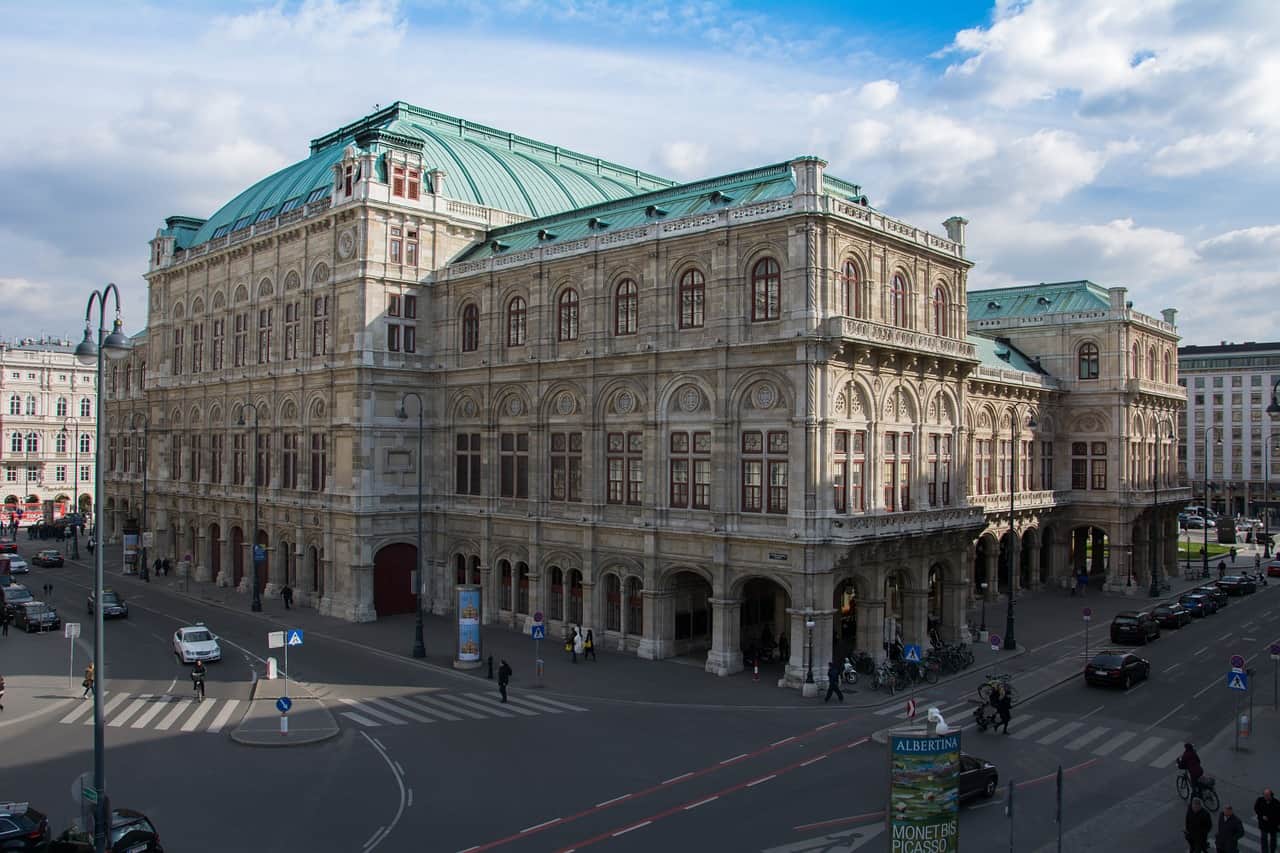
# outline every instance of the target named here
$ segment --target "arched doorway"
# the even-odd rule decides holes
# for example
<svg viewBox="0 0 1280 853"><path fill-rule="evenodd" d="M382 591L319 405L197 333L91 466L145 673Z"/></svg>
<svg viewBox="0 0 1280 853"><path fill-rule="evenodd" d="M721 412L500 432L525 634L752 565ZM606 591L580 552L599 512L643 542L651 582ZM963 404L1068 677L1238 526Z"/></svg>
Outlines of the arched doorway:
<svg viewBox="0 0 1280 853"><path fill-rule="evenodd" d="M1019 588L1024 589L1033 589L1039 584L1037 565L1040 559L1039 532L1034 526L1024 531L1019 556L1020 569L1019 576Z"/></svg>
<svg viewBox="0 0 1280 853"><path fill-rule="evenodd" d="M581 571L576 569L570 569L567 574L569 591L568 604L568 619L572 624L581 626L583 621L583 576Z"/></svg>
<svg viewBox="0 0 1280 853"><path fill-rule="evenodd" d="M833 633L833 649L838 661L849 655L857 648L857 604L858 600L857 585L854 578L846 578L836 586L833 598L833 608L837 613L832 625Z"/></svg>
<svg viewBox="0 0 1280 853"><path fill-rule="evenodd" d="M234 526L231 532L232 556L233 564L232 585L238 588L244 576L244 534L239 526Z"/></svg>
<svg viewBox="0 0 1280 853"><path fill-rule="evenodd" d="M1009 589L1011 578L1010 570L1014 556L1013 549L1021 544L1018 540L1018 534L1011 530L1006 532L1000 537L997 567L997 590L1005 591Z"/></svg>
<svg viewBox="0 0 1280 853"><path fill-rule="evenodd" d="M221 563L222 550L221 545L221 532L218 523L211 523L209 527L209 536L208 543L211 572L210 577L216 581L219 577L222 568Z"/></svg>
<svg viewBox="0 0 1280 853"><path fill-rule="evenodd" d="M472 555L468 564L468 583L474 585L481 585L480 556Z"/></svg>
<svg viewBox="0 0 1280 853"><path fill-rule="evenodd" d="M754 659L756 650L767 653L779 654L781 645L790 646L790 622L787 612L791 604L787 592L777 581L770 578L754 577L745 581L741 589L740 624L740 641L741 649L748 659ZM785 644L780 641L781 635L786 635Z"/></svg>
<svg viewBox="0 0 1280 853"><path fill-rule="evenodd" d="M524 615L528 615L530 611L530 569L526 562L519 562L516 567L517 579L517 586L516 590L517 598L517 613Z"/></svg>
<svg viewBox="0 0 1280 853"><path fill-rule="evenodd" d="M558 565L549 567L549 593L547 601L548 609L547 618L552 621L559 622L564 621L564 571Z"/></svg>
<svg viewBox="0 0 1280 853"><path fill-rule="evenodd" d="M711 616L710 599L712 595L712 585L703 577L693 572L681 571L672 575L669 582L673 596L673 651L676 656L708 651L711 646Z"/></svg>
<svg viewBox="0 0 1280 853"><path fill-rule="evenodd" d="M406 543L395 543L382 547L374 556L374 608L379 617L416 611L417 599L412 583L412 574L416 564L417 551L414 545Z"/></svg>
<svg viewBox="0 0 1280 853"><path fill-rule="evenodd" d="M995 587L996 582L995 571L1000 546L995 534L989 531L979 537L974 553L973 582L975 595L980 598L995 595L997 591Z"/></svg>
<svg viewBox="0 0 1280 853"><path fill-rule="evenodd" d="M508 560L503 559L498 562L500 581L499 610L510 612L512 608L514 579L512 565Z"/></svg>
<svg viewBox="0 0 1280 853"><path fill-rule="evenodd" d="M1104 529L1094 526L1079 526L1071 530L1070 556L1073 575L1077 578L1083 574L1093 583L1095 578L1105 579L1109 568L1109 537Z"/></svg>
<svg viewBox="0 0 1280 853"><path fill-rule="evenodd" d="M313 545L308 547L307 552L307 570L311 585L318 598L322 598L324 593L324 580L321 565L320 553L317 547Z"/></svg>

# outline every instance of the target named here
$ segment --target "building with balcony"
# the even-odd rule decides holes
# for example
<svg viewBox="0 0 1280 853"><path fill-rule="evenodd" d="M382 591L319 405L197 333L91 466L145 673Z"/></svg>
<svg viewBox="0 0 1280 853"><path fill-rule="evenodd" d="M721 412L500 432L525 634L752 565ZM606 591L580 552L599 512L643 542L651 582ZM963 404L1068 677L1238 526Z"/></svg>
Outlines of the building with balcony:
<svg viewBox="0 0 1280 853"><path fill-rule="evenodd" d="M313 141L309 158L255 184L208 220L172 216L151 242L149 319L144 394L109 399L109 434L136 450L146 423L147 518L159 548L203 582L250 587L252 543L266 550L257 581L267 597L289 582L297 601L347 619L366 620L423 607L450 613L457 583L482 587L482 622L523 627L541 610L554 632L575 624L594 629L601 647L652 658L697 654L715 674L735 672L753 647L789 640L781 678L794 684L804 675L807 622L815 623L813 657L823 662L840 646L881 654L887 638L960 637L971 625L975 601L1092 571L1100 583L1138 588L1149 575L1152 555L1172 566L1179 492L1167 433L1181 419L1173 321L1135 312L1121 289L1076 282L968 294L963 218L948 219L943 237L874 210L858 186L828 175L825 161L810 156L680 185L605 161L399 103ZM117 464L109 477L106 511L113 532L139 507L134 481ZM424 577L413 589L418 468L424 472ZM424 459L416 458L419 399L424 417ZM1140 347L1137 371L1126 360L1131 344Z"/></svg>
<svg viewBox="0 0 1280 853"><path fill-rule="evenodd" d="M40 517L45 501L53 501L56 515L74 511L78 503L82 512L90 512L94 504L94 451L96 412L95 367L80 364L75 358L73 342L51 338L10 340L0 342L0 441L0 468L3 478L4 512L6 520L17 509L22 509L25 518Z"/></svg>

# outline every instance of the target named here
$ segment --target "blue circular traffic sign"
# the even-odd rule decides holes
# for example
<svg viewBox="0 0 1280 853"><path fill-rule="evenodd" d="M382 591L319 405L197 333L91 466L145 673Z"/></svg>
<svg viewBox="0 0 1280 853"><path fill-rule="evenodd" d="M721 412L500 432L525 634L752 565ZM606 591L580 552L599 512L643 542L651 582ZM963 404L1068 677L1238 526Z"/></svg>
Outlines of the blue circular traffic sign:
<svg viewBox="0 0 1280 853"><path fill-rule="evenodd" d="M292 703L291 699L282 696L277 700L276 705L277 709L283 714L287 713L290 710Z"/></svg>

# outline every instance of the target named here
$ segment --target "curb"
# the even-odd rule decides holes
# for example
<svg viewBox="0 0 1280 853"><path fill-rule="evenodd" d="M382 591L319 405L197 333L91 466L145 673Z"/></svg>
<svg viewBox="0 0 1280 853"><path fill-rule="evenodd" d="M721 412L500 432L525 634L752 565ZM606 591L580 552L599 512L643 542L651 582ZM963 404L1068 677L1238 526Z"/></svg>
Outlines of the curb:
<svg viewBox="0 0 1280 853"><path fill-rule="evenodd" d="M236 727L230 731L229 736L232 741L243 746L269 748L282 748L307 746L331 740L341 734L341 729L326 705L307 688L303 688L328 718L332 729L322 733L298 737L288 736L281 736L279 740L250 738L240 734L240 729L249 713L252 709L260 679L255 679L252 686L248 704Z"/></svg>

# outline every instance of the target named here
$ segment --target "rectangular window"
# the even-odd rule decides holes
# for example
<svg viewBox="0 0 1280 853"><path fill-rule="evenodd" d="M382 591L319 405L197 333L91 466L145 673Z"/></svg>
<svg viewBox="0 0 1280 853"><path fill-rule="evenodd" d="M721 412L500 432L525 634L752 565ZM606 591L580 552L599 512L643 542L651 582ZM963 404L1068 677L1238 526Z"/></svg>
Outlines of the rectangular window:
<svg viewBox="0 0 1280 853"><path fill-rule="evenodd" d="M327 473L327 434L316 432L311 435L311 446L310 489L314 492L321 492L325 489Z"/></svg>
<svg viewBox="0 0 1280 853"><path fill-rule="evenodd" d="M224 438L223 434L215 433L210 435L210 471L209 482L216 484L222 483Z"/></svg>
<svg viewBox="0 0 1280 853"><path fill-rule="evenodd" d="M1072 442L1071 446L1072 462L1072 490L1084 490L1088 488L1088 446L1086 442Z"/></svg>
<svg viewBox="0 0 1280 853"><path fill-rule="evenodd" d="M396 264L400 263L401 259L402 237L402 229L393 227L390 231L389 248L388 253L390 262Z"/></svg>
<svg viewBox="0 0 1280 853"><path fill-rule="evenodd" d="M400 295L393 294L388 296L387 316L400 318L401 312L401 299Z"/></svg>
<svg viewBox="0 0 1280 853"><path fill-rule="evenodd" d="M836 430L833 437L833 456L832 471L833 493L833 507L835 512L843 514L848 511L849 432L845 430Z"/></svg>
<svg viewBox="0 0 1280 853"><path fill-rule="evenodd" d="M247 350L248 313L241 313L234 316L233 359L233 367L242 367L246 365Z"/></svg>
<svg viewBox="0 0 1280 853"><path fill-rule="evenodd" d="M284 361L296 359L298 352L299 322L300 305L297 301L285 304L284 351Z"/></svg>
<svg viewBox="0 0 1280 853"><path fill-rule="evenodd" d="M501 433L500 438L500 497L523 499L528 499L529 433Z"/></svg>
<svg viewBox="0 0 1280 853"><path fill-rule="evenodd" d="M182 481L182 435L176 432L171 438L170 451L171 449L170 470L170 476L173 481Z"/></svg>
<svg viewBox="0 0 1280 853"><path fill-rule="evenodd" d="M344 167L343 176L343 185L344 191L347 196L351 195L353 191L353 185L355 177L355 170L353 165L348 165Z"/></svg>
<svg viewBox="0 0 1280 853"><path fill-rule="evenodd" d="M242 433L233 434L232 485L242 486L246 484L247 455L246 457L247 437Z"/></svg>
<svg viewBox="0 0 1280 853"><path fill-rule="evenodd" d="M910 507L911 433L886 432L884 445L883 480L885 507L886 511L907 511Z"/></svg>
<svg viewBox="0 0 1280 853"><path fill-rule="evenodd" d="M641 505L643 482L643 434L639 432L612 432L607 434L607 470L608 484L606 501L611 504Z"/></svg>
<svg viewBox="0 0 1280 853"><path fill-rule="evenodd" d="M952 461L951 454L952 436L935 434L929 437L928 473L929 503L930 507L947 506L951 504L950 478Z"/></svg>
<svg viewBox="0 0 1280 853"><path fill-rule="evenodd" d="M258 323L257 364L267 364L270 359L271 337L273 322L273 309L268 307L259 310Z"/></svg>
<svg viewBox="0 0 1280 853"><path fill-rule="evenodd" d="M324 295L313 298L312 325L312 355L327 355L327 346L329 334L329 295Z"/></svg>
<svg viewBox="0 0 1280 853"><path fill-rule="evenodd" d="M282 440L282 480L281 487L285 489L296 490L298 486L298 433L284 433Z"/></svg>
<svg viewBox="0 0 1280 853"><path fill-rule="evenodd" d="M388 324L387 329L387 349L391 352L396 352L400 351L400 333L401 327L397 324Z"/></svg>
<svg viewBox="0 0 1280 853"><path fill-rule="evenodd" d="M255 457L255 466L254 477L256 485L263 487L269 486L271 478L271 461L270 444L271 434L260 432L257 437Z"/></svg>
<svg viewBox="0 0 1280 853"><path fill-rule="evenodd" d="M675 508L710 509L711 470L711 432L673 432L670 437L670 506Z"/></svg>
<svg viewBox="0 0 1280 853"><path fill-rule="evenodd" d="M200 373L203 369L204 337L204 325L201 321L192 325L192 340L191 367L192 373Z"/></svg>
<svg viewBox="0 0 1280 853"><path fill-rule="evenodd" d="M189 435L188 448L188 459L187 470L190 481L194 483L198 483L202 481L201 458L201 435L197 433Z"/></svg>
<svg viewBox="0 0 1280 853"><path fill-rule="evenodd" d="M1053 490L1054 486L1053 467L1054 469L1053 450L1053 441L1045 441L1041 443L1041 464L1040 485L1041 489L1048 490Z"/></svg>
<svg viewBox="0 0 1280 853"><path fill-rule="evenodd" d="M481 433L457 433L455 440L455 493L465 495L481 495Z"/></svg>
<svg viewBox="0 0 1280 853"><path fill-rule="evenodd" d="M551 436L550 469L550 499L556 501L581 502L582 443L582 433L578 432L567 433L553 432Z"/></svg>
<svg viewBox="0 0 1280 853"><path fill-rule="evenodd" d="M14 467L8 467L5 471L6 482L18 482L18 470Z"/></svg>
<svg viewBox="0 0 1280 853"><path fill-rule="evenodd" d="M405 196L405 182L406 168L403 166L393 166L392 195L400 197Z"/></svg>
<svg viewBox="0 0 1280 853"><path fill-rule="evenodd" d="M211 368L214 370L221 370L223 366L224 338L225 338L225 318L220 318L212 321L212 337Z"/></svg>
<svg viewBox="0 0 1280 853"><path fill-rule="evenodd" d="M788 507L788 470L789 434L784 431L770 431L765 435L758 431L747 431L742 433L741 444L743 458L741 473L741 512L766 512L778 514L786 514ZM767 477L767 501L765 490Z"/></svg>
<svg viewBox="0 0 1280 853"><path fill-rule="evenodd" d="M67 466L63 465L55 466L55 482L65 482L67 478Z"/></svg>
<svg viewBox="0 0 1280 853"><path fill-rule="evenodd" d="M1107 487L1107 462L1105 458L1099 459L1091 459L1091 488L1095 490L1105 490Z"/></svg>
<svg viewBox="0 0 1280 853"><path fill-rule="evenodd" d="M416 295L403 295L403 315L405 319L416 319L416 305L417 299Z"/></svg>
<svg viewBox="0 0 1280 853"><path fill-rule="evenodd" d="M849 512L865 512L866 443L867 434L865 430L856 430L851 433L849 476Z"/></svg>
<svg viewBox="0 0 1280 853"><path fill-rule="evenodd" d="M788 511L788 476L789 434L784 431L770 431L768 435L768 444L767 451L769 455L768 464L769 491L767 512L783 514Z"/></svg>
<svg viewBox="0 0 1280 853"><path fill-rule="evenodd" d="M80 481L89 481L91 478L91 470L89 465L82 465L80 468Z"/></svg>
<svg viewBox="0 0 1280 853"><path fill-rule="evenodd" d="M38 482L40 478L40 468L35 466L28 466L26 470L28 482Z"/></svg>
<svg viewBox="0 0 1280 853"><path fill-rule="evenodd" d="M403 351L407 353L416 353L416 326L412 325L404 325L402 333L402 341Z"/></svg>
<svg viewBox="0 0 1280 853"><path fill-rule="evenodd" d="M417 266L418 250L417 230L412 229L407 229L405 237L405 245L404 256L406 265Z"/></svg>
<svg viewBox="0 0 1280 853"><path fill-rule="evenodd" d="M1034 469L1033 465L1034 453L1034 442L1028 440L1020 442L1019 473L1018 477L1021 491L1028 491L1034 488Z"/></svg>
<svg viewBox="0 0 1280 853"><path fill-rule="evenodd" d="M173 350L171 370L173 375L181 375L183 366L184 340L184 328L177 327L172 330L173 342ZM126 371L126 381L128 376L128 371Z"/></svg>

